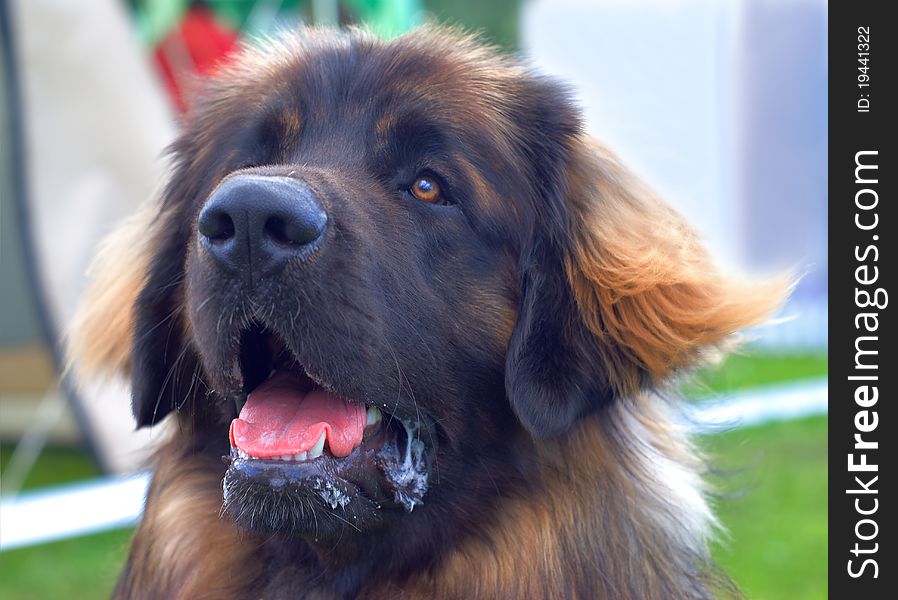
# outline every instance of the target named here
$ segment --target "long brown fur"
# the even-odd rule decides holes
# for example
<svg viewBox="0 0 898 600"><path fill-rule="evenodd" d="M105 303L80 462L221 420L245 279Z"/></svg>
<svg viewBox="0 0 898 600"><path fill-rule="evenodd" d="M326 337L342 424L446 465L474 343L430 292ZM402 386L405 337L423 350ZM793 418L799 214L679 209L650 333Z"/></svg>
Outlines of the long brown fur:
<svg viewBox="0 0 898 600"><path fill-rule="evenodd" d="M130 370L132 335L134 324L133 308L139 292L143 288L154 249L153 227L159 207L152 203L131 217L103 241L88 272L91 284L81 301L72 322L68 338L68 368L76 368L81 378L117 375L127 376Z"/></svg>
<svg viewBox="0 0 898 600"><path fill-rule="evenodd" d="M166 597L205 600L224 600L245 592L262 567L251 558L258 542L250 537L240 535L235 525L218 517L221 510L220 479L202 459L185 452L176 439L158 452L154 466L155 477L148 493L144 515L135 535L126 569L131 576L123 579L115 593L116 598L138 598L153 595L164 589Z"/></svg>
<svg viewBox="0 0 898 600"><path fill-rule="evenodd" d="M566 169L571 248L564 257L564 269L584 325L599 342L600 364L618 395L625 400L580 420L566 435L532 442L539 470L535 493L504 498L494 521L483 523L480 534L469 536L438 564L398 582L373 581L361 586L359 599L570 598L666 600L732 593L730 586L711 569L695 573L695 565L708 562L708 544L716 526L705 497L701 459L690 444L670 406L651 392L679 370L695 365L703 351L723 343L737 330L762 323L781 304L786 288L783 280L757 285L726 276L715 267L694 232L680 216L623 167L607 149L579 135ZM117 597L216 598L256 597L265 586L263 571L253 556L265 540L241 531L221 513L221 469L189 449L190 416L180 416L173 440L158 452L154 481ZM154 243L152 209L123 227L104 249L78 323L72 354L83 373L129 372L134 302L145 280ZM422 32L420 44L463 54L462 64L483 64L482 78L510 76L478 46L443 32ZM242 69L274 72L287 60L280 55L262 65L247 63ZM511 323L500 325L510 335Z"/></svg>
<svg viewBox="0 0 898 600"><path fill-rule="evenodd" d="M569 180L575 181L569 199L576 218L573 222L574 251L567 258L565 268L585 323L598 338L610 340L606 347L624 350L623 358L610 352L603 357L605 366L622 396L632 396L639 387L637 370L645 370L657 384L674 370L694 365L701 349L707 349L740 330L762 323L780 306L788 279L779 277L766 283L748 282L722 273L708 255L695 232L682 217L619 163L607 149L591 140L573 165Z"/></svg>

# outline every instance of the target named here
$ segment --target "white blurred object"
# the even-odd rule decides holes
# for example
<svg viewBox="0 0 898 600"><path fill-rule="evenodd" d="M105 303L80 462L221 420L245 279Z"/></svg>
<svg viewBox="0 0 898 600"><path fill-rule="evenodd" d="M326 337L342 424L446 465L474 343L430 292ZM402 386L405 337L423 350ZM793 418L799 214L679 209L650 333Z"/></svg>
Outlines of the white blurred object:
<svg viewBox="0 0 898 600"><path fill-rule="evenodd" d="M521 41L524 52L545 72L571 83L584 109L588 131L609 145L627 164L702 230L716 253L731 261L736 259L733 242L737 235L735 203L724 200L733 198L731 163L726 159L736 149L731 147L734 123L730 96L733 84L731 39L735 36L739 2L700 0L663 2L658 0L536 0L526 3L521 22Z"/></svg>
<svg viewBox="0 0 898 600"><path fill-rule="evenodd" d="M571 83L584 107L589 132L608 143L634 170L700 229L719 261L761 273L792 267L804 274L795 294L803 299L794 307L825 312L827 257L827 135L827 0L532 0L526 3L521 22L521 47L541 69ZM827 338L816 317L799 317L787 338L802 336L808 345Z"/></svg>
<svg viewBox="0 0 898 600"><path fill-rule="evenodd" d="M86 283L84 274L99 240L159 188L163 167L161 155L176 133L173 117L161 87L155 80L148 53L140 46L120 0L14 0L11 5L20 77L31 223L41 278L53 320L63 330L71 318ZM94 442L106 467L118 472L131 471L142 464L152 432L134 432L128 391L121 385L95 383L84 392L85 410Z"/></svg>
<svg viewBox="0 0 898 600"><path fill-rule="evenodd" d="M690 405L692 416L700 428L745 427L772 421L786 420L828 413L828 380L824 378L758 387L712 400L698 402Z"/></svg>
<svg viewBox="0 0 898 600"><path fill-rule="evenodd" d="M110 477L74 484L59 486L39 491L24 493L13 499L0 501L0 551L7 550L135 525L139 520L150 481L150 473L140 473L126 477Z"/></svg>
<svg viewBox="0 0 898 600"><path fill-rule="evenodd" d="M792 351L803 352L821 352L826 350L828 341L828 303L826 298L810 298L806 296L791 299L780 313L784 322L776 322L760 326L747 331L746 338L751 346L755 348L771 350L780 353Z"/></svg>

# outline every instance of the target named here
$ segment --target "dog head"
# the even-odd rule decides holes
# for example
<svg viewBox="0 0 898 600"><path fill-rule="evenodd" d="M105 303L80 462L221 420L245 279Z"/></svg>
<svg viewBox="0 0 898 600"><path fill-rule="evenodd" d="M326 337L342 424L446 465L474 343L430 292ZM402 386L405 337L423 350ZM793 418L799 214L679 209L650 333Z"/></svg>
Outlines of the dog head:
<svg viewBox="0 0 898 600"><path fill-rule="evenodd" d="M716 271L690 228L603 149L582 134L579 112L564 87L457 33L428 28L387 43L358 32L344 35L312 32L251 49L209 83L173 149L173 172L161 199L124 227L107 249L81 317L74 353L87 369L119 370L131 377L137 425L150 426L175 411L196 452L225 457L224 506L239 525L256 531L303 537L316 547L357 549L361 541L426 548L475 528L505 495L528 489L537 447L666 379L738 329L761 321L779 301L779 293L737 285Z"/></svg>

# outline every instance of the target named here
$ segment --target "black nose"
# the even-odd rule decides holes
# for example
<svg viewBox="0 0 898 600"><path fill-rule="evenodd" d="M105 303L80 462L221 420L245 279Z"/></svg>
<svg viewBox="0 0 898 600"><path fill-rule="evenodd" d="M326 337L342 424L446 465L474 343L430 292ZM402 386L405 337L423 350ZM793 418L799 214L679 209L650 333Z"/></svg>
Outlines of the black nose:
<svg viewBox="0 0 898 600"><path fill-rule="evenodd" d="M199 215L198 230L207 249L222 265L235 269L247 269L247 276L270 274L281 268L292 258L304 259L314 248L324 232L327 216L312 192L302 181L286 176L267 176L246 174L234 176L223 182L211 195Z"/></svg>

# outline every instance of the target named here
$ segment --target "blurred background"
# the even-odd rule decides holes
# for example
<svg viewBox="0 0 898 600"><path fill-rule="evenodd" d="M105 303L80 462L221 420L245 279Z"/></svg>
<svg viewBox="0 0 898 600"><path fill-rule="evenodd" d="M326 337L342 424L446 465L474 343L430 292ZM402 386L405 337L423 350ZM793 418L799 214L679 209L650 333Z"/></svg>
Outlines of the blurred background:
<svg viewBox="0 0 898 600"><path fill-rule="evenodd" d="M571 84L587 116L589 131L615 149L630 166L697 225L721 263L759 276L789 267L803 275L779 322L749 332L749 342L736 354L682 384L699 420L716 425L698 438L713 460L719 512L727 532L715 546L715 557L752 599L826 598L827 152L827 3L823 0L236 0L9 0L0 3L0 201L0 567L0 598L107 597L122 565L147 481L140 465L159 432L132 432L127 386L122 382L94 382L77 391L61 373L60 341L85 284L85 272L99 240L162 184L164 148L176 134L194 82L228 60L241 40L306 23L366 23L385 36L395 36L427 20L461 24Z"/></svg>

